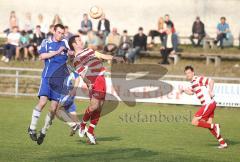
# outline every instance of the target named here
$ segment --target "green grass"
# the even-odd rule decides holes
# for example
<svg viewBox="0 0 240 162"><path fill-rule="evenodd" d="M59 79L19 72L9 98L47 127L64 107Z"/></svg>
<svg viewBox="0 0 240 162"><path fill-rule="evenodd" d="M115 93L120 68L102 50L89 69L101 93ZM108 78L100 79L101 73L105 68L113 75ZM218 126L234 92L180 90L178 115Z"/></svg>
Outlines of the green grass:
<svg viewBox="0 0 240 162"><path fill-rule="evenodd" d="M100 161L162 161L176 162L178 161L201 162L240 162L239 154L240 146L240 131L239 127L240 119L240 109L222 109L220 108L216 110L216 121L221 123L222 134L227 140L229 144L229 149L221 150L216 149L217 143L208 130L191 126L190 121L192 115L197 109L192 106L182 106L159 104L146 104L140 103L133 107L128 107L122 103L111 113L102 117L96 131L99 145L87 145L85 139L80 140L78 136L69 137L69 128L62 122L56 119L51 127L43 144L40 146L30 140L26 132L31 117L32 109L37 102L37 98L22 98L0 97L1 108L0 119L0 162L18 161L22 161L26 162L31 161L69 161L79 161L83 162ZM83 112L88 103L85 101L78 102L78 113ZM150 122L150 115L162 113L161 121L152 119ZM42 125L47 111L45 109L41 116L39 125ZM176 117L181 115L181 119L171 121L172 116ZM163 119L163 115L167 116L169 121ZM139 112L141 114L139 119L137 118Z"/></svg>

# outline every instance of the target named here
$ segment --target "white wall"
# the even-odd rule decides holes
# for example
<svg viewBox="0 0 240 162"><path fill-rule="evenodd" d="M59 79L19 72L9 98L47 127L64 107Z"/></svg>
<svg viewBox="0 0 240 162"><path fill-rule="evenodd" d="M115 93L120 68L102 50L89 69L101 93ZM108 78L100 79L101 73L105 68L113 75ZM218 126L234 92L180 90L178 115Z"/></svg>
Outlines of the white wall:
<svg viewBox="0 0 240 162"><path fill-rule="evenodd" d="M240 20L240 1L236 0L47 0L0 0L0 31L4 30L8 25L9 13L11 10L15 10L20 21L24 18L24 12L31 12L33 19L36 19L38 14L42 13L49 23L52 21L54 14L58 13L62 18L64 23L70 26L71 30L75 31L79 28L83 13L88 11L92 5L100 5L104 10L108 19L111 21L111 27L115 26L121 31L127 28L130 34L134 34L139 26L143 26L147 33L151 28L155 28L158 17L168 13L170 14L175 24L177 31L180 35L190 35L192 23L196 16L199 15L205 23L206 30L210 35L215 36L215 31L216 25L221 16L226 16L231 29L235 37L238 37L240 29L239 18ZM94 28L96 29L97 20L94 20Z"/></svg>

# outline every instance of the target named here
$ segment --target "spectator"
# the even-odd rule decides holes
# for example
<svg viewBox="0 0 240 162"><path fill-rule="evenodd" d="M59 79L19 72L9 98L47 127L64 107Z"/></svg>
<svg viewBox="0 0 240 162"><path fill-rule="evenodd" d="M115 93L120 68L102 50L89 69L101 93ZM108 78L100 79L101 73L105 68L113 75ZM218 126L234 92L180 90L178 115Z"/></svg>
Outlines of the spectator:
<svg viewBox="0 0 240 162"><path fill-rule="evenodd" d="M50 38L52 38L54 31L54 25L50 25L49 28L49 32L47 34L47 39Z"/></svg>
<svg viewBox="0 0 240 162"><path fill-rule="evenodd" d="M52 20L52 25L61 24L63 25L63 23L59 15L57 13L54 17L53 22Z"/></svg>
<svg viewBox="0 0 240 162"><path fill-rule="evenodd" d="M197 17L195 22L193 23L192 30L192 36L191 34L190 39L191 41L193 46L201 46L200 45L200 44L202 40L205 36L205 29L204 24L200 19L200 17ZM197 39L198 40L197 45L196 44L194 41L194 39Z"/></svg>
<svg viewBox="0 0 240 162"><path fill-rule="evenodd" d="M16 52L16 48L19 44L20 34L18 31L18 27L16 25L14 28L13 26L13 31L8 34L7 38L7 42L4 46L4 54L2 58L1 57L1 61L6 62L6 63L10 61L10 59L14 56Z"/></svg>
<svg viewBox="0 0 240 162"><path fill-rule="evenodd" d="M225 17L221 17L220 20L220 22L217 26L217 37L215 41L214 42L216 45L219 41L220 42L220 46L223 50L223 41L224 39L228 39L227 36L228 32L229 34L230 32L229 24L226 23L226 19Z"/></svg>
<svg viewBox="0 0 240 162"><path fill-rule="evenodd" d="M157 36L159 36L162 44L164 37L166 34L166 26L167 26L165 22L164 21L163 17L160 17L158 21L158 30L151 30L149 33L149 37L150 35L152 39L151 42L153 45L154 43L154 38Z"/></svg>
<svg viewBox="0 0 240 162"><path fill-rule="evenodd" d="M48 26L46 22L45 23L44 18L42 14L39 14L38 17L37 27L38 26L42 27L41 28L41 32L45 33L45 35L48 31Z"/></svg>
<svg viewBox="0 0 240 162"><path fill-rule="evenodd" d="M9 27L5 30L4 31L4 32L7 36L13 29L13 27L18 26L18 19L17 19L15 11L11 11L10 13L9 22Z"/></svg>
<svg viewBox="0 0 240 162"><path fill-rule="evenodd" d="M34 33L33 38L30 43L31 44L29 48L28 49L30 54L32 58L32 60L35 60L35 54L36 54L38 49L40 49L40 46L42 42L45 38L45 32L44 34L41 30L41 26L39 25L37 25Z"/></svg>
<svg viewBox="0 0 240 162"><path fill-rule="evenodd" d="M93 50L97 50L102 48L102 43L100 39L93 31L89 31L87 35L88 36L87 38L87 42L86 40L87 44L87 47L93 49Z"/></svg>
<svg viewBox="0 0 240 162"><path fill-rule="evenodd" d="M84 47L86 47L87 43L88 36L85 34L80 30L78 30L78 34L80 37L83 43Z"/></svg>
<svg viewBox="0 0 240 162"><path fill-rule="evenodd" d="M30 37L28 33L24 30L22 30L20 34L21 34L19 42L19 46L16 47L16 52L15 59L18 60L19 60L20 52L22 49L24 52L24 60L28 60L28 49L30 45Z"/></svg>
<svg viewBox="0 0 240 162"><path fill-rule="evenodd" d="M81 31L86 34L90 31L92 30L92 23L90 19L89 21L88 14L84 13L86 14L83 14L83 20L81 22Z"/></svg>
<svg viewBox="0 0 240 162"><path fill-rule="evenodd" d="M31 13L27 12L25 15L25 19L23 23L23 30L24 30L28 33L33 33L33 27L34 27L31 16Z"/></svg>
<svg viewBox="0 0 240 162"><path fill-rule="evenodd" d="M120 43L119 48L117 52L117 56L120 56L125 58L125 56L127 52L131 47L132 46L132 42L129 36L128 37L128 33L127 30L124 30L122 35L120 39Z"/></svg>
<svg viewBox="0 0 240 162"><path fill-rule="evenodd" d="M168 56L171 54L175 54L177 50L178 45L178 41L177 36L176 34L171 31L173 31L171 26L168 26L167 29L166 34L167 34L165 38L164 37L163 46L161 48L161 52L160 50L163 60L163 61L159 63L162 64L169 64L168 60Z"/></svg>
<svg viewBox="0 0 240 162"><path fill-rule="evenodd" d="M170 17L167 13L165 16L165 20L166 26L170 26L172 29L172 33L175 33L176 32L174 24L170 19Z"/></svg>
<svg viewBox="0 0 240 162"><path fill-rule="evenodd" d="M107 19L106 18L104 12L101 18L98 23L98 33L100 36L101 38L102 36L104 43L106 38L110 32L110 21Z"/></svg>
<svg viewBox="0 0 240 162"><path fill-rule="evenodd" d="M147 49L147 37L143 32L143 28L141 27L139 27L138 32L138 34L134 35L133 42L133 48L132 48L128 51L127 56L129 63L134 63L138 56L141 50L142 50L146 51Z"/></svg>
<svg viewBox="0 0 240 162"><path fill-rule="evenodd" d="M113 28L111 33L107 36L104 49L105 52L109 52L112 53L116 51L119 46L120 42L120 38L121 38L117 31L117 28Z"/></svg>
<svg viewBox="0 0 240 162"><path fill-rule="evenodd" d="M68 26L64 26L65 29L64 34L64 38L68 41L70 37L74 36L73 35L70 31L69 33L69 27Z"/></svg>

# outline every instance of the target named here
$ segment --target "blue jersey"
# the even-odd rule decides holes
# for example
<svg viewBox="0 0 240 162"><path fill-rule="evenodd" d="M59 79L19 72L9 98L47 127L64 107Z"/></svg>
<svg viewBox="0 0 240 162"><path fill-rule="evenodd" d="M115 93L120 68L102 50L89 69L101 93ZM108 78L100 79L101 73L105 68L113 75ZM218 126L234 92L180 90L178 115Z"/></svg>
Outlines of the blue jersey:
<svg viewBox="0 0 240 162"><path fill-rule="evenodd" d="M67 53L66 51L62 51L62 53L56 55L48 59L45 59L45 65L44 69L42 73L42 78L45 78L52 77L57 70L62 66L66 69L65 65L68 58ZM40 55L44 53L48 53L51 52L56 51L61 47L63 46L64 47L67 49L69 49L69 47L67 41L64 39L58 42L53 41L52 38L48 38L50 39L44 39L41 44L41 47L38 52ZM58 70L60 71L56 73L58 74L55 74L55 78L56 76L66 76L62 74L61 73L62 70Z"/></svg>

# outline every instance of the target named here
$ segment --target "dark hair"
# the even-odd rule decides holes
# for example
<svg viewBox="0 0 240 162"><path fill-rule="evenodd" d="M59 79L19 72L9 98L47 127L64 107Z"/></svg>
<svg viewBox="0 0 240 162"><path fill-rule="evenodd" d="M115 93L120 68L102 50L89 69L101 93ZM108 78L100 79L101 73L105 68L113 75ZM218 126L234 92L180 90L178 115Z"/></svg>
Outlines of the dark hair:
<svg viewBox="0 0 240 162"><path fill-rule="evenodd" d="M24 30L22 30L21 33L22 36L24 36L28 33Z"/></svg>
<svg viewBox="0 0 240 162"><path fill-rule="evenodd" d="M188 65L187 67L186 65L184 72L188 70L192 70L190 71L194 72L194 68L190 65Z"/></svg>
<svg viewBox="0 0 240 162"><path fill-rule="evenodd" d="M224 16L219 19L221 20L223 19L226 20L226 16L225 18Z"/></svg>
<svg viewBox="0 0 240 162"><path fill-rule="evenodd" d="M127 33L127 30L123 30L123 33Z"/></svg>
<svg viewBox="0 0 240 162"><path fill-rule="evenodd" d="M54 27L55 32L57 28L60 28L64 30L65 29L63 25L61 24L56 24Z"/></svg>
<svg viewBox="0 0 240 162"><path fill-rule="evenodd" d="M138 31L139 29L139 31L143 31L143 27L139 27Z"/></svg>
<svg viewBox="0 0 240 162"><path fill-rule="evenodd" d="M39 25L37 25L36 28L41 28L41 26Z"/></svg>
<svg viewBox="0 0 240 162"><path fill-rule="evenodd" d="M71 37L70 36L68 43L71 50L74 50L73 43L76 43L76 38L80 36L79 35L75 35Z"/></svg>

